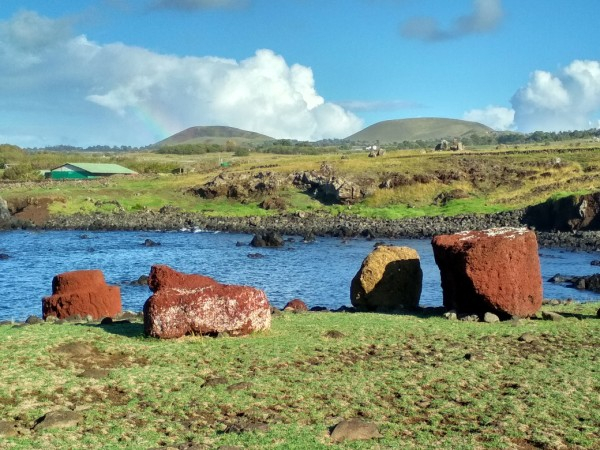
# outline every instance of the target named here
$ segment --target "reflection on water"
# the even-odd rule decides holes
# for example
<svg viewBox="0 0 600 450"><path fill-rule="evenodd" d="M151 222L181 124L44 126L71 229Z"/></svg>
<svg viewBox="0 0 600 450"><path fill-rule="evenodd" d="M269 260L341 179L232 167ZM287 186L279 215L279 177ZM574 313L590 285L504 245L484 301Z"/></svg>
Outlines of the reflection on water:
<svg viewBox="0 0 600 450"><path fill-rule="evenodd" d="M101 269L108 283L121 286L123 309L139 311L151 292L144 286L133 286L128 283L148 274L151 264L166 264L179 271L207 275L224 283L250 285L265 290L271 303L279 308L293 298L301 298L310 306L318 305L334 308L350 304L349 294L351 281L364 259L372 250L375 242L362 239L344 241L334 238L319 238L314 243L304 243L298 238L281 249L256 249L239 243L249 244L251 236L242 234L174 232L107 232L51 231L46 232L12 231L0 233L0 253L7 253L11 258L0 261L0 319L24 320L29 314L41 315L41 297L51 294L51 280L54 275L67 271L85 269ZM599 255L551 249L541 249L540 257L544 281L557 273L565 275L586 275L600 272L600 268L589 265L592 260L600 259ZM439 306L442 302L439 272L435 264L429 240L404 240L382 239L384 243L412 247L419 252L423 273L423 290L420 304L426 306ZM598 300L598 295L544 282L544 298ZM148 238L162 245L147 248L142 244ZM249 258L249 253L261 253L264 258Z"/></svg>

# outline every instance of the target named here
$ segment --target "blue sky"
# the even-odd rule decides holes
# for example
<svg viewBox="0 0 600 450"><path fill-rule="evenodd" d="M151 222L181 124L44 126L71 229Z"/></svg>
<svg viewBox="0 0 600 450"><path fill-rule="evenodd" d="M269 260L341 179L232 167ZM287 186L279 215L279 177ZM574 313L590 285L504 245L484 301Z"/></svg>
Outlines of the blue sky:
<svg viewBox="0 0 600 450"><path fill-rule="evenodd" d="M268 0L2 0L0 7L0 141L27 147L63 144L76 145L148 145L193 125L228 125L281 138L308 140L345 137L380 120L420 117L445 117L479 121L495 128L521 131L586 129L600 126L600 49L597 36L600 1L591 0Z"/></svg>

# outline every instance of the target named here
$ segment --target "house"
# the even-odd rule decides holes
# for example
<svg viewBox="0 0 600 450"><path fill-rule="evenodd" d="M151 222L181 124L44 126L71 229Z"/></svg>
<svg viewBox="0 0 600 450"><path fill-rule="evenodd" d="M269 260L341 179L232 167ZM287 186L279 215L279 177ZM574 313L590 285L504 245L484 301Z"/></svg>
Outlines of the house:
<svg viewBox="0 0 600 450"><path fill-rule="evenodd" d="M100 177L104 177L114 175L132 175L138 173L117 164L87 163L66 163L47 172L45 176L50 179L92 179Z"/></svg>

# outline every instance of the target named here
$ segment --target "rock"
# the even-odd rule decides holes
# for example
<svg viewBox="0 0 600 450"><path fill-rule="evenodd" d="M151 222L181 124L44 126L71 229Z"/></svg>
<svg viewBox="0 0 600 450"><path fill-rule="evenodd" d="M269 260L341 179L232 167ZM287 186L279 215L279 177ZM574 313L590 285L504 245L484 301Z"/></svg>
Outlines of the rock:
<svg viewBox="0 0 600 450"><path fill-rule="evenodd" d="M549 311L542 311L542 319L544 320L555 321L559 321L565 318L561 315L555 312Z"/></svg>
<svg viewBox="0 0 600 450"><path fill-rule="evenodd" d="M118 286L110 286L106 284L102 270L80 270L57 275L53 278L52 285L53 294L42 299L42 311L44 320L49 316L55 316L59 319L63 319L77 315L83 317L90 315L94 319L98 320L107 317L112 317L118 314L122 308L120 290Z"/></svg>
<svg viewBox="0 0 600 450"><path fill-rule="evenodd" d="M7 421L0 421L0 436L3 437L14 437L18 435L16 426L12 423Z"/></svg>
<svg viewBox="0 0 600 450"><path fill-rule="evenodd" d="M148 276L146 275L141 275L138 279L133 281L129 282L130 285L137 286L147 286L148 284Z"/></svg>
<svg viewBox="0 0 600 450"><path fill-rule="evenodd" d="M484 315L484 317L483 321L486 323L496 323L500 321L500 318L495 314L488 312L487 311Z"/></svg>
<svg viewBox="0 0 600 450"><path fill-rule="evenodd" d="M562 231L585 230L596 230L600 229L600 192L583 195L573 195L557 199L550 199L543 203L526 208L523 218L523 223L533 227L537 230L542 231Z"/></svg>
<svg viewBox="0 0 600 450"><path fill-rule="evenodd" d="M10 220L11 215L10 211L8 207L8 204L4 199L0 198L0 221Z"/></svg>
<svg viewBox="0 0 600 450"><path fill-rule="evenodd" d="M265 292L251 287L221 284L211 278L193 274L183 274L163 265L156 265L151 268L149 286L154 293L144 304L144 330L147 335L160 338L175 338L190 334L209 334L228 333L232 336L239 336L270 328L271 320L270 307Z"/></svg>
<svg viewBox="0 0 600 450"><path fill-rule="evenodd" d="M422 273L419 256L416 250L406 247L384 246L378 246L365 259L351 283L350 294L352 305L359 309L375 311L392 311L404 309L413 309L418 306L422 287Z"/></svg>
<svg viewBox="0 0 600 450"><path fill-rule="evenodd" d="M145 239L143 246L149 247L160 246L161 244L152 240L153 239Z"/></svg>
<svg viewBox="0 0 600 450"><path fill-rule="evenodd" d="M331 433L331 439L335 442L362 440L368 440L378 438L382 437L381 436L376 425L359 419L352 419L350 420L344 420L335 426Z"/></svg>
<svg viewBox="0 0 600 450"><path fill-rule="evenodd" d="M260 253L250 253L246 255L248 256L247 257L251 259L261 259L265 257L266 256Z"/></svg>
<svg viewBox="0 0 600 450"><path fill-rule="evenodd" d="M80 412L72 411L55 411L48 413L37 420L33 428L37 431L52 428L65 428L74 427L83 421L83 416Z"/></svg>
<svg viewBox="0 0 600 450"><path fill-rule="evenodd" d="M464 315L461 315L459 318L460 321L469 322L479 322L479 316L476 314L468 314Z"/></svg>
<svg viewBox="0 0 600 450"><path fill-rule="evenodd" d="M284 210L289 206L286 200L280 197L269 197L262 201L259 205L260 208L267 210L277 210L282 211Z"/></svg>
<svg viewBox="0 0 600 450"><path fill-rule="evenodd" d="M518 341L529 343L533 342L537 340L537 338L534 334L527 332L525 333L523 333L518 339Z"/></svg>
<svg viewBox="0 0 600 450"><path fill-rule="evenodd" d="M297 298L290 301L284 306L283 310L292 310L297 312L300 311L308 311L308 308L305 302Z"/></svg>
<svg viewBox="0 0 600 450"><path fill-rule="evenodd" d="M0 253L0 260L7 260L11 257L9 255L4 253Z"/></svg>
<svg viewBox="0 0 600 450"><path fill-rule="evenodd" d="M34 315L30 315L25 321L26 324L31 325L44 323L44 320Z"/></svg>
<svg viewBox="0 0 600 450"><path fill-rule="evenodd" d="M590 265L595 266L600 266L600 260L594 260L590 262Z"/></svg>
<svg viewBox="0 0 600 450"><path fill-rule="evenodd" d="M457 314L455 310L452 310L445 313L444 312L444 317L449 320L457 320L458 318Z"/></svg>
<svg viewBox="0 0 600 450"><path fill-rule="evenodd" d="M278 233L274 232L267 232L263 234L255 234L250 244L250 245L254 247L281 247L284 245L284 241L282 237Z"/></svg>
<svg viewBox="0 0 600 450"><path fill-rule="evenodd" d="M475 313L482 314L492 311L499 315L508 317L515 315L526 317L534 315L541 306L543 297L541 272L536 237L533 232L522 228L495 228L482 231L471 231L448 235L438 235L433 238L432 245L435 260L440 270L444 306L449 309L455 309L460 313Z"/></svg>

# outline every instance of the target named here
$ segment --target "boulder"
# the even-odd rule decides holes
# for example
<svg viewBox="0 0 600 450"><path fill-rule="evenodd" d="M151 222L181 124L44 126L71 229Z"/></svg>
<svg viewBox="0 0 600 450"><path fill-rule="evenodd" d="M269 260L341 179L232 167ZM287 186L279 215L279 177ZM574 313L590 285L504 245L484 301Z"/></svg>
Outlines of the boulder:
<svg viewBox="0 0 600 450"><path fill-rule="evenodd" d="M302 311L308 311L308 308L305 302L300 299L295 298L290 301L284 306L283 310Z"/></svg>
<svg viewBox="0 0 600 450"><path fill-rule="evenodd" d="M432 241L434 257L440 271L444 306L463 314L493 312L502 317L513 316L528 317L534 315L541 306L543 297L541 273L536 236L533 232L523 228L511 228L507 227L476 231L470 231L449 235L439 235L434 237Z"/></svg>
<svg viewBox="0 0 600 450"><path fill-rule="evenodd" d="M351 283L350 293L352 305L361 310L380 311L391 311L416 308L419 302L422 286L422 273L419 256L416 250L406 247L400 247L381 245L376 248L365 259Z"/></svg>
<svg viewBox="0 0 600 450"><path fill-rule="evenodd" d="M251 246L256 247L281 247L284 245L284 241L282 237L278 233L274 232L267 232L262 234L256 234L250 243Z"/></svg>
<svg viewBox="0 0 600 450"><path fill-rule="evenodd" d="M271 319L270 306L265 293L261 290L252 287L221 284L211 278L194 274L183 274L163 265L156 265L151 268L149 279L149 286L154 293L144 304L144 330L147 335L160 338L176 338L191 334L212 334L227 333L231 336L239 336L270 328Z"/></svg>
<svg viewBox="0 0 600 450"><path fill-rule="evenodd" d="M83 317L90 316L95 319L100 319L104 317L112 317L118 314L122 310L120 288L116 286L110 286L106 284L102 270L80 270L59 274L54 277L52 283L52 295L42 299L42 312L44 320L49 316L54 316L61 320L76 315Z"/></svg>

